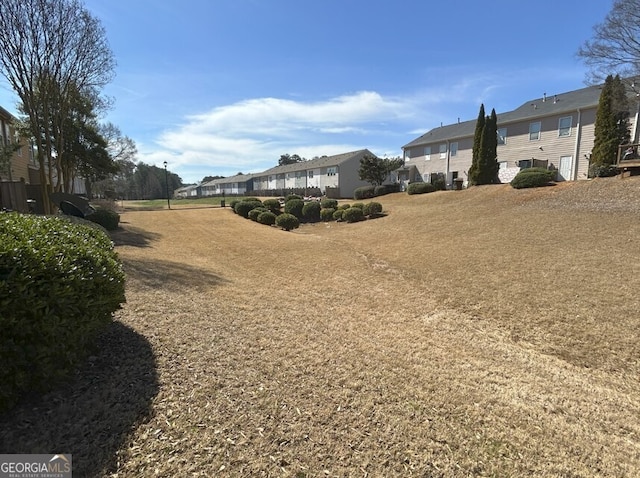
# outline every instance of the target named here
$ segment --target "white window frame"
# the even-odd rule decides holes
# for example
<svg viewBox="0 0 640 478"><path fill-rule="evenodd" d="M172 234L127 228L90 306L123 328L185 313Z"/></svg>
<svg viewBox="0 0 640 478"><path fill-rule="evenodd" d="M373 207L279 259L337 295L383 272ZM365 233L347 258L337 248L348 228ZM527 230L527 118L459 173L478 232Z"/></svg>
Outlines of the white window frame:
<svg viewBox="0 0 640 478"><path fill-rule="evenodd" d="M405 161L410 161L411 159L411 151L410 149L406 149L404 153Z"/></svg>
<svg viewBox="0 0 640 478"><path fill-rule="evenodd" d="M337 167L327 167L327 176L335 176L337 173Z"/></svg>
<svg viewBox="0 0 640 478"><path fill-rule="evenodd" d="M540 140L541 134L541 123L539 120L538 122L534 122L530 123L529 128L529 141L536 141Z"/></svg>
<svg viewBox="0 0 640 478"><path fill-rule="evenodd" d="M569 137L571 136L572 124L573 117L571 116L567 116L559 118L558 123L558 137ZM564 126L563 128L562 124L563 120L568 120L568 126Z"/></svg>
<svg viewBox="0 0 640 478"><path fill-rule="evenodd" d="M499 128L497 131L498 138L497 139L497 144L500 145L506 145L507 143L507 128Z"/></svg>
<svg viewBox="0 0 640 478"><path fill-rule="evenodd" d="M450 149L450 156L452 157L457 156L458 150L458 142L451 142L449 147Z"/></svg>
<svg viewBox="0 0 640 478"><path fill-rule="evenodd" d="M313 170L309 170L308 173L308 177L309 179L313 179Z"/></svg>
<svg viewBox="0 0 640 478"><path fill-rule="evenodd" d="M424 148L424 152L425 160L431 160L431 146L427 146Z"/></svg>
<svg viewBox="0 0 640 478"><path fill-rule="evenodd" d="M443 143L439 145L439 155L440 159L446 159L447 155L447 144L445 143Z"/></svg>

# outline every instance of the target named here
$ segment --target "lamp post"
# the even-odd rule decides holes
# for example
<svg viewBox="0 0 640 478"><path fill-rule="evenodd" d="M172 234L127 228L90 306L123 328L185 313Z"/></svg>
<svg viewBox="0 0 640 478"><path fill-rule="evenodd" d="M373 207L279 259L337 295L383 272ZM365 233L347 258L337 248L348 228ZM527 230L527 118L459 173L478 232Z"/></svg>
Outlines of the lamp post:
<svg viewBox="0 0 640 478"><path fill-rule="evenodd" d="M168 162L164 161L165 176L166 192L167 199L168 209L171 209L170 204L169 187L168 180L167 163Z"/></svg>

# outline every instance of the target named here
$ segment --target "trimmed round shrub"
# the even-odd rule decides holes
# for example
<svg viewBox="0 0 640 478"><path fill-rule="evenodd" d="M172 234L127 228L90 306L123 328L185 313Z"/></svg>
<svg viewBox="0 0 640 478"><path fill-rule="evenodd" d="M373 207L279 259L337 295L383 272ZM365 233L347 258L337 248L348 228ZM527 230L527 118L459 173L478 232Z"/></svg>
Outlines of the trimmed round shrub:
<svg viewBox="0 0 640 478"><path fill-rule="evenodd" d="M338 209L334 211L333 215L333 219L337 221L342 221L343 217L343 212L344 214L345 209Z"/></svg>
<svg viewBox="0 0 640 478"><path fill-rule="evenodd" d="M84 218L92 222L100 225L110 232L118 228L120 219L120 215L116 212L112 210L104 208L99 208L91 214Z"/></svg>
<svg viewBox="0 0 640 478"><path fill-rule="evenodd" d="M363 220L365 217L363 212L361 208L355 207L351 207L343 212L342 219L347 222L351 223Z"/></svg>
<svg viewBox="0 0 640 478"><path fill-rule="evenodd" d="M257 218L257 222L261 224L267 225L271 225L275 224L277 216L273 212L269 211L265 211L267 212L262 212Z"/></svg>
<svg viewBox="0 0 640 478"><path fill-rule="evenodd" d="M322 208L327 209L337 209L338 205L338 201L336 199L330 198L324 198L320 203Z"/></svg>
<svg viewBox="0 0 640 478"><path fill-rule="evenodd" d="M234 205L234 211L239 215L247 219L250 211L254 209L262 206L261 202L256 200L248 201L243 200Z"/></svg>
<svg viewBox="0 0 640 478"><path fill-rule="evenodd" d="M358 203L353 203L351 206L351 208L358 208L362 210L364 209L364 203L356 202Z"/></svg>
<svg viewBox="0 0 640 478"><path fill-rule="evenodd" d="M47 391L70 373L88 354L98 335L112 320L113 314L125 301L125 275L110 238L103 230L88 225L69 222L63 218L0 213L0 352L0 411L7 410L27 391Z"/></svg>
<svg viewBox="0 0 640 478"><path fill-rule="evenodd" d="M290 194L285 197L285 204L290 200L296 199L301 200L303 200L303 197L299 195L295 194Z"/></svg>
<svg viewBox="0 0 640 478"><path fill-rule="evenodd" d="M350 204L346 203L339 205L338 208L340 210L345 210L350 208L351 206Z"/></svg>
<svg viewBox="0 0 640 478"><path fill-rule="evenodd" d="M229 202L229 206L234 213L236 213L235 208L236 204L240 202L242 202L238 199L234 199Z"/></svg>
<svg viewBox="0 0 640 478"><path fill-rule="evenodd" d="M263 201L263 206L273 213L276 214L280 213L281 209L281 205L279 200L277 199L265 199L267 200Z"/></svg>
<svg viewBox="0 0 640 478"><path fill-rule="evenodd" d="M289 200L285 202L284 212L295 216L296 218L300 219L304 216L302 211L305 204L303 200L294 198Z"/></svg>
<svg viewBox="0 0 640 478"><path fill-rule="evenodd" d="M552 170L548 170L544 168L526 168L528 169L521 170L513 179L510 184L515 189L539 187L547 185L555 178L556 171Z"/></svg>
<svg viewBox="0 0 640 478"><path fill-rule="evenodd" d="M319 202L315 201L312 201L305 203L302 210L302 214L304 219L309 222L316 222L320 220L320 216L321 206Z"/></svg>
<svg viewBox="0 0 640 478"><path fill-rule="evenodd" d="M373 186L364 186L358 188L354 190L354 199L356 200L369 199L374 197L375 195L375 187Z"/></svg>
<svg viewBox="0 0 640 478"><path fill-rule="evenodd" d="M300 224L299 219L295 216L288 213L284 213L276 217L275 224L284 230L289 231L293 229L298 228Z"/></svg>
<svg viewBox="0 0 640 478"><path fill-rule="evenodd" d="M376 216L382 213L382 206L380 203L376 202L372 202L365 204L363 211L364 215L367 216Z"/></svg>
<svg viewBox="0 0 640 478"><path fill-rule="evenodd" d="M248 212L248 218L252 220L253 221L257 221L259 215L262 213L267 211L267 209L263 207L258 207L253 209Z"/></svg>
<svg viewBox="0 0 640 478"><path fill-rule="evenodd" d="M379 185L374 188L374 196L379 196L397 192L399 192L400 188L400 184L398 183L394 183L392 184Z"/></svg>
<svg viewBox="0 0 640 478"><path fill-rule="evenodd" d="M320 217L321 221L325 222L329 222L334 220L333 216L337 209L333 208L322 208L320 212Z"/></svg>
<svg viewBox="0 0 640 478"><path fill-rule="evenodd" d="M408 184L407 192L409 195L430 193L436 191L437 187L431 183L421 182L416 182Z"/></svg>

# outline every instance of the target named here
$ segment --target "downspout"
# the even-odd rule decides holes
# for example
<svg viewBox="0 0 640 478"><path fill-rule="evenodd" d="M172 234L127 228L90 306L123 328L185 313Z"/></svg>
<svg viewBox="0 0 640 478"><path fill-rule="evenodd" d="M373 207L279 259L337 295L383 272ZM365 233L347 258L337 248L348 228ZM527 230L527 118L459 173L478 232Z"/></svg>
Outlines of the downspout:
<svg viewBox="0 0 640 478"><path fill-rule="evenodd" d="M446 160L446 168L445 181L447 182L449 181L450 167L450 140L447 140L446 145L447 149ZM453 180L451 180L451 188L453 188Z"/></svg>
<svg viewBox="0 0 640 478"><path fill-rule="evenodd" d="M577 178L579 158L582 129L581 120L581 110L579 107L577 110L577 126L576 139L574 151L574 159L572 162L571 179L575 181Z"/></svg>
<svg viewBox="0 0 640 478"><path fill-rule="evenodd" d="M631 141L632 144L636 144L638 141L638 122L640 115L640 99L637 103L636 111L634 117L634 122L632 134Z"/></svg>

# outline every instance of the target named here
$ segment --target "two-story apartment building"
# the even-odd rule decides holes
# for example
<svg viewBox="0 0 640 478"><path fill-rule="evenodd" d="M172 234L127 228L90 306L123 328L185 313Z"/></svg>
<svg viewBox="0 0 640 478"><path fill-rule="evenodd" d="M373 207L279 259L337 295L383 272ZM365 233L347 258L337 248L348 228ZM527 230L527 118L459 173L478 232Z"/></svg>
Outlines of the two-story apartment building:
<svg viewBox="0 0 640 478"><path fill-rule="evenodd" d="M508 183L521 168L541 165L557 170L557 180L578 180L587 179L591 151L593 147L595 118L601 90L601 86L592 86L569 92L529 100L513 111L498 114L498 160L500 164L500 180ZM403 146L405 164L403 181L431 181L436 177L444 177L449 187L457 177L467 181L467 174L472 162L472 151L476 120L472 120L435 128ZM637 138L637 114L634 110L631 120L633 138ZM634 98L634 109L638 105Z"/></svg>
<svg viewBox="0 0 640 478"><path fill-rule="evenodd" d="M282 193L282 191L307 189L317 191L328 196L338 198L352 198L355 189L369 184L359 178L360 160L366 155L376 156L367 149L330 156L324 156L307 161L274 167L259 173L240 175L214 180L201 185L202 196L221 195L241 195L252 191L258 194Z"/></svg>
<svg viewBox="0 0 640 478"><path fill-rule="evenodd" d="M39 188L35 186L39 184L39 169L34 157L32 148L28 146L18 134L15 126L17 118L0 106L0 147L7 152L15 148L8 160L0 164L0 207L26 212L29 208L26 200L34 196L40 197Z"/></svg>

